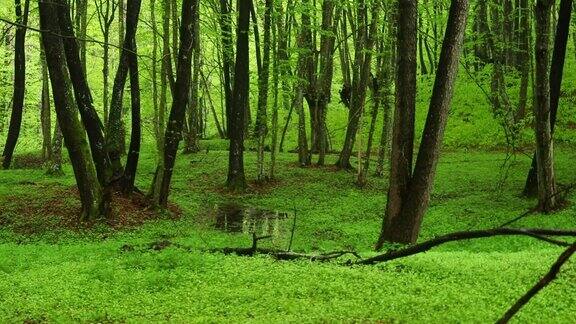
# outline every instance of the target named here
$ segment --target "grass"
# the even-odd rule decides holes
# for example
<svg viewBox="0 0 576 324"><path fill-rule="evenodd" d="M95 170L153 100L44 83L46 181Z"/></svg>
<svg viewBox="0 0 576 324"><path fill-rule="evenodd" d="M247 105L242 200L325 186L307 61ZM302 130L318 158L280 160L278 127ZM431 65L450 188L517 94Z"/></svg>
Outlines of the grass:
<svg viewBox="0 0 576 324"><path fill-rule="evenodd" d="M562 249L528 238L504 237L449 244L427 253L377 266L347 267L340 263L280 262L264 256L250 258L204 253L207 249L230 246L250 246L249 235L218 232L210 226L210 206L224 200L240 201L245 204L297 213L293 250L312 252L354 248L364 256L373 255L372 246L377 236L385 203L386 180L371 178L368 188L360 189L353 184L354 174L319 168L303 169L294 166L294 154L280 154L277 182L267 186L255 186L245 195L231 195L222 190L226 168L226 151L213 151L178 158L171 199L183 210L179 220L167 218L148 221L141 226L113 229L102 225L87 229L68 229L41 217L47 202L74 182L69 168L64 178L47 178L41 170L13 170L0 172L0 261L0 322L44 321L51 322L191 322L318 322L335 321L430 322L493 322L548 269ZM503 153L457 152L443 153L431 205L423 226L422 240L448 232L497 226L529 209L536 202L518 197L530 159L521 155L512 163L506 180L499 186ZM557 280L534 299L517 317L518 322L571 323L576 312L576 261L570 261ZM576 220L573 205L553 215L531 215L514 225L521 227L575 228ZM572 164L576 154L568 150L559 150L557 158L557 172L560 184L574 183ZM153 156L145 155L138 176L140 188L148 188L154 164ZM250 152L247 156L248 176L253 179L255 174L254 157ZM288 240L286 234L279 239L261 244L285 248ZM29 202L28 216L18 212L15 202ZM164 249L151 249L151 244L162 241L177 243ZM66 205L73 209L78 203L75 197L64 197ZM20 229L33 228L32 234Z"/></svg>

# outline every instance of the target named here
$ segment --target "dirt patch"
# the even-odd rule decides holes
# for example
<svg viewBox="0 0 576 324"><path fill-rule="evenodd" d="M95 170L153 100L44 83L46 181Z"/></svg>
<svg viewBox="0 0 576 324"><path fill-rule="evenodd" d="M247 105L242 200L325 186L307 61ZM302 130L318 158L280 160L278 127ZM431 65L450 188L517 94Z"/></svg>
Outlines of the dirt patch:
<svg viewBox="0 0 576 324"><path fill-rule="evenodd" d="M30 195L12 195L0 198L0 205L4 207L0 213L0 226L8 227L18 234L29 235L44 233L60 229L65 229L77 231L93 227L96 223L86 223L78 221L81 210L77 187L58 187L43 185L36 185L32 187ZM112 213L110 219L99 223L103 223L114 229L132 228L141 225L147 221L157 219L179 219L182 213L178 206L171 204L168 211L159 211L149 207L146 197L138 193L128 197L115 193L112 200Z"/></svg>

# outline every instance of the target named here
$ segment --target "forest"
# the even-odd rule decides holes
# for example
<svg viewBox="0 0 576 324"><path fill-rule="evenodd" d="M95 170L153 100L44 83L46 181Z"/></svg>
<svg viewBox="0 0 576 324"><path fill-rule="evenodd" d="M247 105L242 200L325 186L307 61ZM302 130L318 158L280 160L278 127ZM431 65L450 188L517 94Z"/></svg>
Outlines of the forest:
<svg viewBox="0 0 576 324"><path fill-rule="evenodd" d="M0 319L0 323L236 322L501 323L575 323L576 313L576 29L576 1L567 0L0 0Z"/></svg>

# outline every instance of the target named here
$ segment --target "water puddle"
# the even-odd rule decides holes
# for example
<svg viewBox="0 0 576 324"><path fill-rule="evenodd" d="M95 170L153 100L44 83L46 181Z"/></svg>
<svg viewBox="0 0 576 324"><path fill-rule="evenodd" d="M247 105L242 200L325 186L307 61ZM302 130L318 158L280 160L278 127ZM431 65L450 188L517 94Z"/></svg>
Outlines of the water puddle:
<svg viewBox="0 0 576 324"><path fill-rule="evenodd" d="M233 202L226 202L215 205L213 209L214 221L214 228L225 232L232 233L255 234L259 236L271 236L277 238L283 236L284 233L289 232L292 223L288 220L292 218L290 213L286 212L266 209L252 206L248 206Z"/></svg>

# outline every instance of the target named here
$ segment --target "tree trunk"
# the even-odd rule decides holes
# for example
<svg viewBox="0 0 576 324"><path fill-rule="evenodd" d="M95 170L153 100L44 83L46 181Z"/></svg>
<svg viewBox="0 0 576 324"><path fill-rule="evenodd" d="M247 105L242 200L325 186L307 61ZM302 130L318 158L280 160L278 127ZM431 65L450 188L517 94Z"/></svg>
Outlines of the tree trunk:
<svg viewBox="0 0 576 324"><path fill-rule="evenodd" d="M123 102L125 86L130 66L130 57L135 48L135 40L138 24L140 9L140 0L129 0L126 16L126 33L123 39L124 41L114 82L110 109L110 113L106 127L106 147L111 161L113 178L118 179L122 178L124 172L121 160L123 149L124 135L122 118L123 116Z"/></svg>
<svg viewBox="0 0 576 324"><path fill-rule="evenodd" d="M400 243L413 243L417 240L424 215L428 206L445 127L452 99L466 25L468 10L468 0L452 0L444 39L438 65L438 69L431 99L427 118L413 175L410 175L410 169L406 170L406 176L405 191L399 196L390 196L391 192L401 192L396 188L391 187L396 183L391 181L388 206L380 238L376 246L380 249L385 241ZM412 11L400 5L400 11ZM408 43L415 43L414 34ZM399 35L401 35L403 27L401 22ZM402 13L399 19L403 22ZM398 40L402 44L402 37ZM415 52L412 48L413 54L415 58ZM414 25L410 20L410 25Z"/></svg>
<svg viewBox="0 0 576 324"><path fill-rule="evenodd" d="M7 138L2 156L3 157L2 164L3 169L9 169L11 164L15 148L20 135L24 105L25 89L26 62L25 41L29 10L29 0L25 0L24 8L22 8L21 0L15 0L16 20L22 26L16 26L15 47L14 51L15 55L14 64L14 82L12 102L12 110Z"/></svg>
<svg viewBox="0 0 576 324"><path fill-rule="evenodd" d="M231 5L230 0L220 0L220 24L222 36L222 55L223 59L222 66L224 83L223 85L224 89L226 118L226 127L227 137L229 137L230 121L232 114L232 67L234 63L233 41L232 36L233 38L232 30Z"/></svg>
<svg viewBox="0 0 576 324"><path fill-rule="evenodd" d="M131 42L128 54L128 61L130 77L131 111L131 133L130 144L126 163L126 167L124 171L123 178L122 189L125 194L129 194L133 192L139 158L141 141L141 107L138 59L138 51L135 37L131 37ZM131 29L132 25L136 25L139 17L141 4L141 0L127 0L126 24L127 29Z"/></svg>
<svg viewBox="0 0 576 324"><path fill-rule="evenodd" d="M530 18L531 14L528 5L528 0L520 0L518 12L520 17L519 36L519 46L517 59L521 74L521 82L518 108L515 119L518 122L525 117L528 103L528 90L530 74Z"/></svg>
<svg viewBox="0 0 576 324"><path fill-rule="evenodd" d="M572 0L563 0L560 4L560 13L556 30L550 75L550 106L551 132L553 136L559 103L564 66L568 41L569 30L570 28L571 12L573 4ZM532 158L532 162L524 188L523 195L527 197L537 197L538 192L537 162L535 153Z"/></svg>
<svg viewBox="0 0 576 324"><path fill-rule="evenodd" d="M228 133L230 139L227 187L234 191L244 191L247 187L244 171L244 139L246 111L249 100L249 40L250 14L251 0L239 0L238 5L238 22L237 29L236 60L234 78L233 97L231 110L231 114L228 119L229 128Z"/></svg>
<svg viewBox="0 0 576 324"><path fill-rule="evenodd" d="M367 6L366 2L362 2L359 6L357 17L358 21L358 28L356 39L356 48L361 50L356 51L354 64L357 68L353 74L350 99L347 129L343 147L336 165L340 169L351 169L352 167L350 160L352 153L360 122L363 114L368 83L370 76L372 52L377 32L379 11L380 9L378 4L372 4L372 15L370 23L368 19Z"/></svg>
<svg viewBox="0 0 576 324"><path fill-rule="evenodd" d="M107 151L104 146L104 139L102 123L93 105L92 98L86 77L83 73L83 64L81 60L79 47L74 34L73 25L70 14L70 8L68 4L65 0L52 0L60 6L60 10L58 10L58 20L60 31L65 37L62 38L69 73L74 91L76 101L76 105L82 118L81 120L87 133L91 151L91 155L97 171L99 181L102 186L106 188L111 179L110 164Z"/></svg>
<svg viewBox="0 0 576 324"><path fill-rule="evenodd" d="M51 152L52 154L51 141L52 134L51 125L51 113L50 94L48 68L47 68L45 55L43 47L41 45L41 55L42 77L42 89L41 96L40 115L42 134L43 141L42 142L42 159L47 161L51 160Z"/></svg>
<svg viewBox="0 0 576 324"><path fill-rule="evenodd" d="M301 167L308 166L311 164L311 155L308 144L308 140L306 130L306 125L305 114L303 106L305 90L309 85L309 78L310 56L313 55L310 51L311 36L310 35L311 23L309 14L303 11L302 16L302 21L297 40L297 44L299 51L297 69L298 80L295 83L295 94L293 99L292 106L298 115L298 162ZM309 4L308 0L305 4Z"/></svg>
<svg viewBox="0 0 576 324"><path fill-rule="evenodd" d="M200 30L200 19L199 15L200 7L199 7L194 18L195 23L194 32L193 73L190 92L190 101L188 109L188 132L186 142L185 153L196 153L200 151L199 141L199 137L201 134L201 120L199 90L200 71L202 67L201 55ZM217 125L220 136L224 137L218 120L216 120ZM197 6L201 6L199 2Z"/></svg>
<svg viewBox="0 0 576 324"><path fill-rule="evenodd" d="M392 135L392 122L393 116L392 105L392 89L395 71L396 71L396 56L395 37L397 30L397 9L395 5L392 5L388 16L388 30L386 36L386 42L384 50L383 69L383 78L381 79L382 85L383 121L379 146L378 153L378 160L376 168L375 175L382 178L385 170L389 164L385 164L390 152L390 139Z"/></svg>
<svg viewBox="0 0 576 324"><path fill-rule="evenodd" d="M178 146L182 136L182 130L185 119L185 114L189 99L191 72L194 28L193 17L195 17L195 11L198 10L198 0L183 0L182 7L182 13L180 29L180 45L178 57L176 81L174 89L172 105L164 139L164 146L163 159L159 162L154 179L153 189L151 195L153 205L159 206L165 208L167 207L170 185L177 154Z"/></svg>
<svg viewBox="0 0 576 324"><path fill-rule="evenodd" d="M76 28L76 32L78 39L80 54L80 59L82 63L82 70L85 76L86 74L86 36L87 32L88 0L76 0L75 24Z"/></svg>
<svg viewBox="0 0 576 324"><path fill-rule="evenodd" d="M93 221L107 216L110 211L108 203L104 198L103 192L97 177L96 170L91 158L89 147L84 130L77 116L77 107L73 97L71 81L65 61L65 56L59 28L57 10L61 3L48 0L39 3L40 23L42 30L42 39L46 54L47 63L49 70L57 116L67 148L76 179L82 205L81 221Z"/></svg>
<svg viewBox="0 0 576 324"><path fill-rule="evenodd" d="M273 11L273 0L266 0L265 4L264 21L263 48L263 54L262 67L259 73L258 108L256 121L257 149L257 157L258 179L261 181L265 179L264 160L265 141L268 130L267 113L269 84L270 64L270 59L271 43L270 39L271 35L271 22Z"/></svg>

